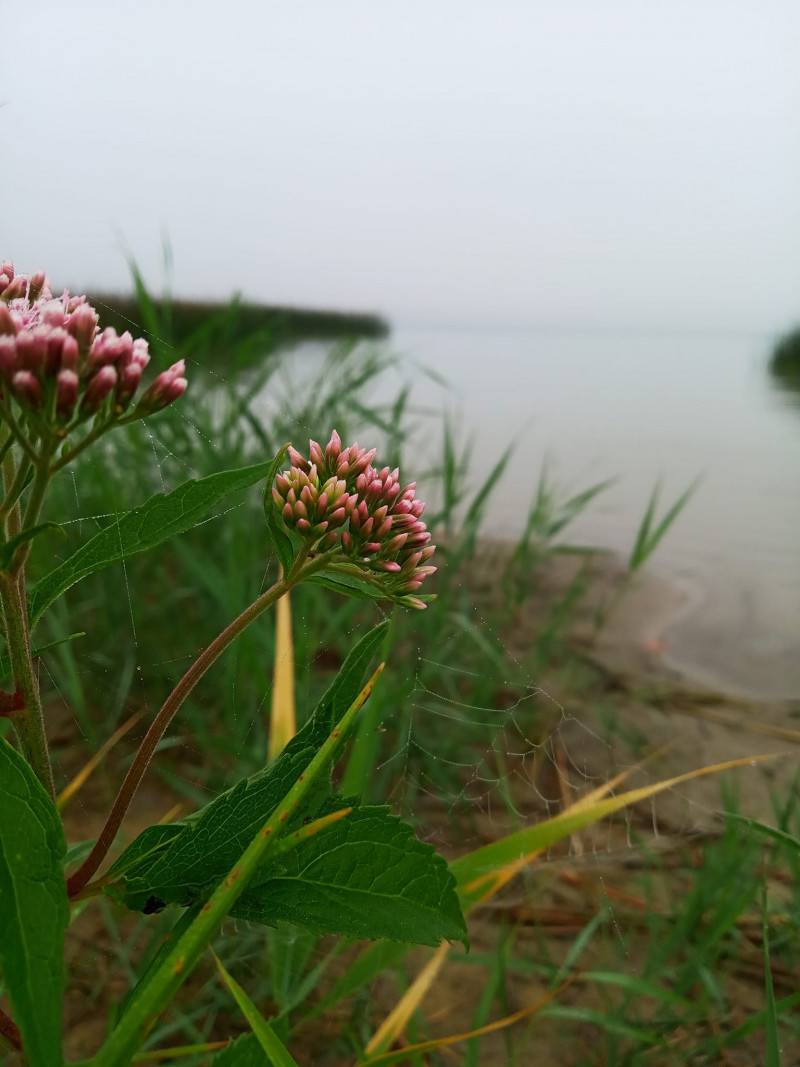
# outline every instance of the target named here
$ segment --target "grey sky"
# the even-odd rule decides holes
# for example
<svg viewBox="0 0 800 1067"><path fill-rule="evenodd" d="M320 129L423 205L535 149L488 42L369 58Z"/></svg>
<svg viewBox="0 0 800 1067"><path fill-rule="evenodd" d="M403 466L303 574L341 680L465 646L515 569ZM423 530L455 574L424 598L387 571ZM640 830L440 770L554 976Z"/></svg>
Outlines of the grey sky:
<svg viewBox="0 0 800 1067"><path fill-rule="evenodd" d="M182 295L227 296L236 288L259 300L382 310L401 319L518 324L530 322L777 329L800 315L800 3L769 0L481 3L378 3L140 2L4 4L0 45L1 160L0 253L13 256L21 269L47 268L54 283L122 288L128 280L123 247L136 254L152 283L161 283L161 232L167 232L173 245L175 290Z"/></svg>

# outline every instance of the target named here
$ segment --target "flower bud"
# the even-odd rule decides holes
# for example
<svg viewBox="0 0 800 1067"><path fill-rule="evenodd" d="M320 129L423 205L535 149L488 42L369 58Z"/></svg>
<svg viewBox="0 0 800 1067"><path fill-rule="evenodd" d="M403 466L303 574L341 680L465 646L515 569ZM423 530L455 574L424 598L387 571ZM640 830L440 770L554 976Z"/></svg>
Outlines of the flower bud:
<svg viewBox="0 0 800 1067"><path fill-rule="evenodd" d="M67 335L64 339L61 350L61 367L70 370L77 372L79 364L79 349L77 340L71 335Z"/></svg>
<svg viewBox="0 0 800 1067"><path fill-rule="evenodd" d="M187 380L182 377L185 367L185 361L181 359L159 375L143 395L137 406L136 411L140 417L156 412L163 409L183 394L187 387Z"/></svg>
<svg viewBox="0 0 800 1067"><path fill-rule="evenodd" d="M11 280L2 293L2 298L7 302L25 297L28 287L28 281L23 275L17 275Z"/></svg>
<svg viewBox="0 0 800 1067"><path fill-rule="evenodd" d="M47 341L45 336L34 331L23 329L16 335L16 343L19 367L39 375L43 369L47 354Z"/></svg>
<svg viewBox="0 0 800 1067"><path fill-rule="evenodd" d="M115 398L115 406L119 413L125 411L130 404L135 393L139 386L143 371L142 366L137 362L132 362L120 372Z"/></svg>
<svg viewBox="0 0 800 1067"><path fill-rule="evenodd" d="M22 369L16 372L12 379L12 388L19 401L34 409L41 407L42 397L40 384L34 374L29 370Z"/></svg>
<svg viewBox="0 0 800 1067"><path fill-rule="evenodd" d="M94 340L98 321L98 316L92 307L87 303L80 303L70 315L67 322L67 328L69 332L76 340L81 351L85 352L89 350Z"/></svg>
<svg viewBox="0 0 800 1067"><path fill-rule="evenodd" d="M143 339L137 339L133 341L132 352L132 363L139 365L143 369L146 367L150 360L147 341Z"/></svg>
<svg viewBox="0 0 800 1067"><path fill-rule="evenodd" d="M46 277L43 271L39 271L32 275L29 282L27 297L30 304L36 301L41 297L46 285Z"/></svg>
<svg viewBox="0 0 800 1067"><path fill-rule="evenodd" d="M63 369L57 373L56 386L56 411L66 422L73 415L78 399L79 378L75 371L68 369Z"/></svg>
<svg viewBox="0 0 800 1067"><path fill-rule="evenodd" d="M113 390L117 382L117 372L113 366L104 366L91 378L84 394L81 406L81 415L86 418L97 411Z"/></svg>
<svg viewBox="0 0 800 1067"><path fill-rule="evenodd" d="M15 322L5 303L0 302L0 336L9 336L13 337L17 331ZM0 275L1 278L6 276Z"/></svg>

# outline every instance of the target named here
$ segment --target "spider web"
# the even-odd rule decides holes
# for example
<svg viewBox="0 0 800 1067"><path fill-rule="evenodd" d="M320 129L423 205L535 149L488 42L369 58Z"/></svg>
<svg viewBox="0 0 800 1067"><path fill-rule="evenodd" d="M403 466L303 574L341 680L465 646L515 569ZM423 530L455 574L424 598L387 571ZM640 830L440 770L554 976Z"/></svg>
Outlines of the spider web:
<svg viewBox="0 0 800 1067"><path fill-rule="evenodd" d="M400 696L383 695L373 735L357 734L352 752L367 744L374 757L374 775L384 791L375 801L386 802L415 821L418 834L452 857L557 813L622 772L636 771L636 776L608 789L608 795L665 776L642 761L656 745L645 727L632 744L626 731L596 712L591 700L575 701L573 685L546 660L533 664L511 637L523 610L519 603L509 608L506 619L492 606L469 597L469 576L456 576L452 616L442 635L432 635L419 619L408 624L391 663ZM207 409L198 415L188 402L142 425L140 434L149 462L137 455L137 466L149 471L149 492L167 492L186 478L212 474L218 439L235 400L241 411L273 429L272 445L312 435L322 440L334 427L376 445L413 478L416 455L430 455L441 443L441 419L435 409L406 407L410 436L401 439L389 417L410 368L372 347L340 348L334 358L319 346L303 345L279 353L267 378L252 370L235 374L189 361L190 391L192 371L216 382ZM141 584L147 565L130 559L102 579L119 587L114 644L95 647L90 620L88 637L40 657L43 688L50 688L71 726L96 745L134 710L142 711L142 722L130 736L138 739L168 691L201 650L186 643L200 633L201 647L219 632L181 626L182 615L193 612L190 594L159 602L158 589ZM157 789L137 823L163 817L176 798L184 815L263 762L271 688L272 623L267 617L231 648L213 672L225 700L214 702L211 723L204 718L204 678L188 710L177 717L148 774L170 790ZM635 865L642 849L666 851L715 821L720 809L718 786L711 792L654 798L649 818L628 811L572 835L536 859L553 876L594 876L616 940L628 959L626 923L606 885L629 863ZM333 610L326 629L325 612L336 595L319 589L313 604L299 593L293 600L298 713L302 722L321 691L314 665L331 668L368 627L388 615L380 608ZM116 440L95 459L90 452L70 473L67 493L74 511L65 523L83 541L150 494L126 483L130 442ZM277 564L262 540L251 558L235 557L252 595L266 589ZM217 531L258 521L251 494L195 526ZM89 789L74 800L71 826L96 827L98 815ZM118 478L110 509L93 510L98 479L108 480L109 469ZM163 628L163 645L157 654L147 640L150 629L163 611L173 615L176 625ZM189 554L179 558L183 570L175 582L188 590L204 565ZM242 434L244 463L264 459L253 428ZM426 471L432 511L442 503L441 469ZM335 375L331 386L312 404L302 402L321 373ZM373 369L366 389L345 390L366 360ZM231 734L219 774L208 774L226 730ZM243 953L240 964L258 974L259 949ZM250 601L237 590L223 625ZM260 692L247 670L261 656ZM217 560L224 579L231 562ZM111 713L99 719L97 711L111 705ZM481 541L471 566L482 560ZM170 347L161 341L163 366ZM69 628L61 613L61 636Z"/></svg>

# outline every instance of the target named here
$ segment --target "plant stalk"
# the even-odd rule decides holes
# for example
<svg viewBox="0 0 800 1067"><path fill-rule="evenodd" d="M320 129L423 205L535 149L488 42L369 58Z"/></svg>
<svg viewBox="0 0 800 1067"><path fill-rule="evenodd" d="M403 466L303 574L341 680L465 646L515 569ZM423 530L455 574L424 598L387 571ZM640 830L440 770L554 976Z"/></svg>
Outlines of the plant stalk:
<svg viewBox="0 0 800 1067"><path fill-rule="evenodd" d="M0 571L0 594L5 622L6 636L16 691L22 694L25 709L12 718L22 753L43 786L54 801L56 796L52 769L46 738L43 713L37 679L32 660L25 590L24 567L15 575Z"/></svg>
<svg viewBox="0 0 800 1067"><path fill-rule="evenodd" d="M178 710L202 677L217 659L242 632L265 611L296 584L326 564L323 556L306 564L307 549L300 552L289 574L275 583L228 625L202 653L177 684L163 705L147 732L124 780L96 844L84 862L66 882L69 898L75 898L92 878L107 854L113 842L158 744Z"/></svg>

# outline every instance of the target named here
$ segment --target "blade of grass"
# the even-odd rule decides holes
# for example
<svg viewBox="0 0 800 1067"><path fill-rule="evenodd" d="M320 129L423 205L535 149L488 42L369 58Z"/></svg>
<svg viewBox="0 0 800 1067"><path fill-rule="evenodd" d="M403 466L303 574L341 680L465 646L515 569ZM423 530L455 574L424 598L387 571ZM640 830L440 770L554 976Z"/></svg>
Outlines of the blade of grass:
<svg viewBox="0 0 800 1067"><path fill-rule="evenodd" d="M763 942L765 989L765 1067L780 1067L781 1061L778 1027L778 1022L770 958L769 933L766 887L765 883L763 891Z"/></svg>
<svg viewBox="0 0 800 1067"><path fill-rule="evenodd" d="M434 952L431 958L369 1041L365 1049L366 1054L381 1052L390 1047L407 1025L409 1020L419 1007L433 985L449 953L451 946L444 941Z"/></svg>
<svg viewBox="0 0 800 1067"><path fill-rule="evenodd" d="M401 1049L365 1059L359 1060L358 1067L383 1067L400 1062L414 1054L423 1054L476 1038L505 1028L539 1011L571 984L574 979L570 979L529 1006L504 1018L465 1033L427 1041L408 1046Z"/></svg>
<svg viewBox="0 0 800 1067"><path fill-rule="evenodd" d="M276 602L276 639L272 699L270 719L268 753L270 761L274 761L296 732L296 720L294 674L294 656L290 602L288 592Z"/></svg>
<svg viewBox="0 0 800 1067"><path fill-rule="evenodd" d="M224 981L240 1008L259 1043L274 1065L274 1067L298 1067L297 1063L283 1043L277 1036L267 1020L263 1017L247 994L229 973L216 955L212 952L218 969Z"/></svg>
<svg viewBox="0 0 800 1067"><path fill-rule="evenodd" d="M62 811L69 802L77 793L121 738L125 736L142 717L145 712L141 711L136 713L118 728L115 732L90 759L59 794L56 801L58 810Z"/></svg>

